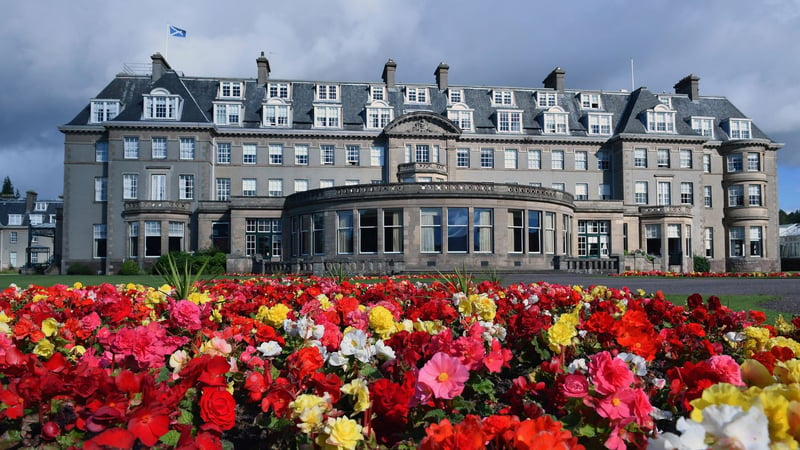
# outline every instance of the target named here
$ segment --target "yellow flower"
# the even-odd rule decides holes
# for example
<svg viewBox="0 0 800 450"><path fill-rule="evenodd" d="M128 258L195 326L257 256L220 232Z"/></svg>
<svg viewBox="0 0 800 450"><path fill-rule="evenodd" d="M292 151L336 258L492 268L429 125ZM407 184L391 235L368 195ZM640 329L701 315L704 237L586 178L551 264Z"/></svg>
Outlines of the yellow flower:
<svg viewBox="0 0 800 450"><path fill-rule="evenodd" d="M789 334L795 330L794 326L791 322L787 322L784 318L782 314L779 314L777 320L776 318L775 327L779 334L785 335Z"/></svg>
<svg viewBox="0 0 800 450"><path fill-rule="evenodd" d="M55 347L51 342L46 339L40 339L37 343L33 351L35 354L44 358L49 358L53 355Z"/></svg>
<svg viewBox="0 0 800 450"><path fill-rule="evenodd" d="M188 295L187 301L188 300L198 305L202 305L206 303L213 301L206 293L194 292Z"/></svg>
<svg viewBox="0 0 800 450"><path fill-rule="evenodd" d="M222 316L219 307L212 309L210 316L210 320L216 322L221 323L222 321Z"/></svg>
<svg viewBox="0 0 800 450"><path fill-rule="evenodd" d="M553 325L548 329L547 334L550 349L557 352L563 347L571 344L572 340L577 334L576 326L580 322L576 313L566 313L561 315L554 325Z"/></svg>
<svg viewBox="0 0 800 450"><path fill-rule="evenodd" d="M324 294L320 294L316 297L320 304L321 308L326 311L332 308L334 306L333 305L328 296Z"/></svg>
<svg viewBox="0 0 800 450"><path fill-rule="evenodd" d="M328 418L322 434L317 437L316 442L323 450L353 450L364 437L362 433L362 426L355 421L344 416L336 418Z"/></svg>
<svg viewBox="0 0 800 450"><path fill-rule="evenodd" d="M768 419L769 423L770 438L773 442L783 440L789 438L789 417L788 412L789 406L789 402L778 390L767 387L757 396L763 407L764 412Z"/></svg>
<svg viewBox="0 0 800 450"><path fill-rule="evenodd" d="M771 338L766 342L765 346L765 350L770 350L774 347L786 347L793 351L794 355L800 355L800 343L790 338L783 336L777 336Z"/></svg>
<svg viewBox="0 0 800 450"><path fill-rule="evenodd" d="M45 300L49 297L47 295L43 294L35 294L32 299L33 304L34 303L38 303L40 301Z"/></svg>
<svg viewBox="0 0 800 450"><path fill-rule="evenodd" d="M307 433L316 432L322 425L323 415L329 408L328 402L325 398L309 394L301 394L293 401L288 405L292 410L292 417L301 421L298 428Z"/></svg>
<svg viewBox="0 0 800 450"><path fill-rule="evenodd" d="M368 386L366 381L362 378L358 378L347 384L343 385L340 389L343 393L356 397L356 403L354 407L354 412L362 412L367 410L371 405Z"/></svg>
<svg viewBox="0 0 800 450"><path fill-rule="evenodd" d="M769 330L765 328L755 327L747 327L744 331L746 339L744 347L746 356L752 356L755 352L763 350L766 343L770 336Z"/></svg>
<svg viewBox="0 0 800 450"><path fill-rule="evenodd" d="M46 319L42 323L41 328L46 337L51 337L58 333L59 325L58 321L54 318L51 317Z"/></svg>
<svg viewBox="0 0 800 450"><path fill-rule="evenodd" d="M800 383L800 360L795 359L784 361L780 361L776 363L773 372L775 376L780 382L785 384Z"/></svg>
<svg viewBox="0 0 800 450"><path fill-rule="evenodd" d="M276 327L280 326L287 317L290 310L290 308L283 304L277 304L269 309L264 306L260 307L255 319L272 326Z"/></svg>
<svg viewBox="0 0 800 450"><path fill-rule="evenodd" d="M702 413L702 409L708 406L713 405L727 404L734 406L739 406L746 410L749 408L751 402L749 397L736 386L726 383L718 383L705 389L700 397L690 402L693 408L690 418L699 423L703 422ZM750 388L754 390L759 388Z"/></svg>
<svg viewBox="0 0 800 450"><path fill-rule="evenodd" d="M72 289L81 289L83 287L82 283L78 282L75 282L72 287L74 288Z"/></svg>
<svg viewBox="0 0 800 450"><path fill-rule="evenodd" d="M382 339L386 339L392 335L396 330L394 318L391 312L383 306L376 306L371 309L369 313L369 325L375 332L379 334Z"/></svg>
<svg viewBox="0 0 800 450"><path fill-rule="evenodd" d="M493 300L485 294L482 294L478 296L470 296L470 299L473 303L474 312L484 321L493 321L495 317L497 308Z"/></svg>

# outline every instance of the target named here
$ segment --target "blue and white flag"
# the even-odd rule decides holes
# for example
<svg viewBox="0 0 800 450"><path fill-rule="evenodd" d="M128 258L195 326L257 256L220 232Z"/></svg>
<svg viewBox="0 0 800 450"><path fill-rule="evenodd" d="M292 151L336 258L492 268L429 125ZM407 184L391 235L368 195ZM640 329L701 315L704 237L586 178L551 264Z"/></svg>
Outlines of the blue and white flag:
<svg viewBox="0 0 800 450"><path fill-rule="evenodd" d="M175 27L176 26L169 25L169 35L173 37L186 38L187 34L186 30Z"/></svg>

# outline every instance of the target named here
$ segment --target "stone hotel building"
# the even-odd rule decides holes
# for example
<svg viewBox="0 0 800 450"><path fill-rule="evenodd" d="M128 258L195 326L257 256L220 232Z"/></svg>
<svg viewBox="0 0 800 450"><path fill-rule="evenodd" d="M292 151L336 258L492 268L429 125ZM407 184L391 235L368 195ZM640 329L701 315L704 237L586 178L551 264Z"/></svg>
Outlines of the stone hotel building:
<svg viewBox="0 0 800 450"><path fill-rule="evenodd" d="M565 72L557 67L536 87L452 85L447 64L436 66L431 83L408 83L397 80L397 64L390 58L374 81L311 81L274 79L264 54L256 59L256 78L189 77L173 69L161 54L154 54L150 73L119 73L61 130L65 136L64 201L62 269L81 262L106 273L116 273L124 260L135 259L144 269L169 250L195 251L215 247L227 253L230 272L294 272L323 274L341 266L350 273L376 274L447 271L459 266L471 271L556 270L611 272L633 268L692 271L694 254L709 258L713 271L779 270L776 151L780 148L725 97L699 95L699 77L690 75L675 83L674 93L655 93L642 86L632 92L566 88Z"/></svg>

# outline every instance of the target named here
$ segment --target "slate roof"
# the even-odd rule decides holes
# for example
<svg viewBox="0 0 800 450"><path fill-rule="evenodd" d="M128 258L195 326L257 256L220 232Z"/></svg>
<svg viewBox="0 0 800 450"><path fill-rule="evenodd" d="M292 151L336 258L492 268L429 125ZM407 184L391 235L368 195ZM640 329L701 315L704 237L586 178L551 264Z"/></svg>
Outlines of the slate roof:
<svg viewBox="0 0 800 450"><path fill-rule="evenodd" d="M18 214L23 215L21 225L10 225L10 227L27 227L29 223L29 218L26 212L26 201L24 198L16 199L10 199L0 198L0 227L9 227L9 215ZM43 214L43 223L49 223L49 216L56 214L56 207L63 205L63 201L59 200L37 200L37 203L46 203L47 207L45 211L30 211L30 214Z"/></svg>
<svg viewBox="0 0 800 450"><path fill-rule="evenodd" d="M569 89L558 93L558 105L569 113L569 136L588 136L586 114L596 112L612 114L613 134L646 134L644 119L647 111L659 104L659 95L669 95L672 100L672 109L676 111L676 133L670 135L700 136L691 129L691 116L715 117L715 140L728 140L724 125L729 118L747 118L744 114L724 97L700 97L694 101L681 94L656 94L642 87L631 92L613 92L585 91L601 94L602 107L598 110L583 110L580 105L579 90ZM234 81L230 78L186 77L168 68L157 81L153 82L150 76L118 75L96 95L96 99L119 99L124 107L111 122L142 122L143 96L156 88L162 88L183 98L182 114L178 122L161 120L160 123L182 123L205 124L214 128L213 107L221 80ZM451 89L463 89L463 103L473 110L474 133L484 135L498 134L514 136L515 134L497 133L497 107L492 105L492 89L512 90L514 94L515 105L509 109L523 110L522 135L542 135L542 116L545 109L538 107L535 97L536 91L553 91L539 87L515 88L503 87L450 85ZM441 91L436 84L404 84L398 82L396 88L388 89L387 101L394 109L394 118L415 110L426 110L446 116L448 104L447 91ZM370 86L383 84L379 82L325 82L325 84L339 84L339 102L333 103L342 105L342 131L365 131L365 107L370 101ZM270 82L291 82L292 129L309 130L313 128L314 93L316 81L270 80ZM244 83L244 112L242 128L260 129L262 105L266 98L266 86L257 84L255 79L242 78L238 80ZM428 88L429 103L423 105L404 103L405 86ZM90 106L88 103L67 125L82 126L89 124ZM756 124L751 124L751 139L770 139ZM599 138L608 138L611 136L591 136ZM228 126L218 126L225 129L233 128Z"/></svg>

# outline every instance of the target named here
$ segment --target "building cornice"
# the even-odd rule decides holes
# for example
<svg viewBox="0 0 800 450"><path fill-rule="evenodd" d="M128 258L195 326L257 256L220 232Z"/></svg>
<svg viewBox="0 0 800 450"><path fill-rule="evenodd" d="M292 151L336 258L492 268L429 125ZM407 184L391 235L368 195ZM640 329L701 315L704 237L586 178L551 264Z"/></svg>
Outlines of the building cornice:
<svg viewBox="0 0 800 450"><path fill-rule="evenodd" d="M700 136L677 135L657 134L644 134L620 133L609 139L609 143L620 142L645 142L668 143L676 143L695 144L699 145L704 144L710 140L708 138Z"/></svg>

